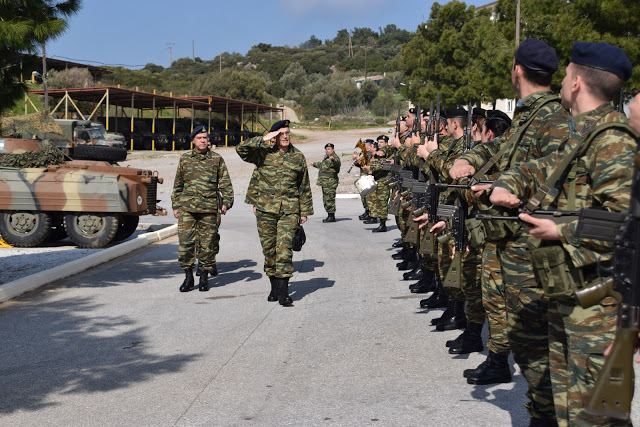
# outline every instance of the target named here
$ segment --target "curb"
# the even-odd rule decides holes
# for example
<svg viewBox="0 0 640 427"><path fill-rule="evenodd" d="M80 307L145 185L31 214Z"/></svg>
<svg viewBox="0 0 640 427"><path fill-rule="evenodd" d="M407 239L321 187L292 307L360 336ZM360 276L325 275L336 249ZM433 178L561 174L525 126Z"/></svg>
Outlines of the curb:
<svg viewBox="0 0 640 427"><path fill-rule="evenodd" d="M109 248L101 250L95 253L59 266L16 280L7 283L0 286L0 303L5 302L21 294L57 280L73 275L148 245L167 238L177 234L177 224L166 226L150 226L150 231L130 240Z"/></svg>

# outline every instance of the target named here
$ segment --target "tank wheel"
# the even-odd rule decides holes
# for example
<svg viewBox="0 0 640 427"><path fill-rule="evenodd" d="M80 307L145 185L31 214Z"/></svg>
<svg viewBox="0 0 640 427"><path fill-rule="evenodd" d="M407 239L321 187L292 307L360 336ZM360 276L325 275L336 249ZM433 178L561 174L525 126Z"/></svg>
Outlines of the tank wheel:
<svg viewBox="0 0 640 427"><path fill-rule="evenodd" d="M65 215L64 220L64 226L68 236L78 247L85 248L101 248L111 242L117 231L119 223L117 216L113 214L93 213L74 213Z"/></svg>
<svg viewBox="0 0 640 427"><path fill-rule="evenodd" d="M116 242L124 240L132 235L136 231L139 221L139 216L131 215L120 215L119 227L112 241Z"/></svg>
<svg viewBox="0 0 640 427"><path fill-rule="evenodd" d="M15 247L34 247L40 245L49 237L51 229L51 216L43 212L37 212L21 211L19 212L4 212L0 213L0 234L5 241Z"/></svg>

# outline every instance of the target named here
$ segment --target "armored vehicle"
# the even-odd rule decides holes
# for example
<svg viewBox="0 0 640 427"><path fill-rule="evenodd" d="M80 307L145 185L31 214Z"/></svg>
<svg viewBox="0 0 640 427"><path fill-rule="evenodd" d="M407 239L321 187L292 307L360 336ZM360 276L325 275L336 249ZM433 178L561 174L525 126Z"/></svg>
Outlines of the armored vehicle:
<svg viewBox="0 0 640 427"><path fill-rule="evenodd" d="M48 141L30 139L0 138L0 165L6 165L0 167L0 234L5 241L16 247L33 247L51 239L60 239L66 236L78 246L85 248L100 248L111 242L125 239L135 231L141 215L166 215L166 211L156 206L157 186L162 180L155 171L123 167L100 161L65 160L61 153Z"/></svg>

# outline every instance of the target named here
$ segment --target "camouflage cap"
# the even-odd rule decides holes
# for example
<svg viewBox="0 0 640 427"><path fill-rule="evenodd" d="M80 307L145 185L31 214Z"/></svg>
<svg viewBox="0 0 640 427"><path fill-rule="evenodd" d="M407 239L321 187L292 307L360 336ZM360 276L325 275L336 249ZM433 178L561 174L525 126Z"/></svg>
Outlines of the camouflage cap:
<svg viewBox="0 0 640 427"><path fill-rule="evenodd" d="M193 130L190 135L190 139L192 140L196 137L195 136L201 133L206 133L208 134L206 126L202 125L197 125Z"/></svg>

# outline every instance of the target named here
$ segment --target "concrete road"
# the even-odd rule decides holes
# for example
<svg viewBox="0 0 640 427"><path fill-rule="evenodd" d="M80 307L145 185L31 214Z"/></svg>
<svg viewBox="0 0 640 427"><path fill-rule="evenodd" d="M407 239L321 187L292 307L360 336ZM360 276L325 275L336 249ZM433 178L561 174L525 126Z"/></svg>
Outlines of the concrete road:
<svg viewBox="0 0 640 427"><path fill-rule="evenodd" d="M496 386L470 386L462 377L462 369L475 367L486 357L486 353L454 357L448 354L444 341L455 338L459 332L434 332L428 322L441 312L423 312L417 307L421 296L411 295L391 257L390 243L399 235L394 225L388 233L374 234L356 218L362 209L359 199L339 199L336 224L321 224L324 212L316 197L316 214L305 227L308 240L302 251L294 256L296 271L290 285L295 306L287 308L266 301L269 285L262 271L262 259L254 220L249 207L239 202L222 222L218 277L211 279L213 286L209 292L178 293L182 275L177 265L177 241L173 238L59 282L0 307L0 424L9 426L64 425L188 426L377 425L381 426L444 425L477 426L527 426L529 421L524 405L526 384L517 370L512 383ZM640 413L635 402L635 422Z"/></svg>

